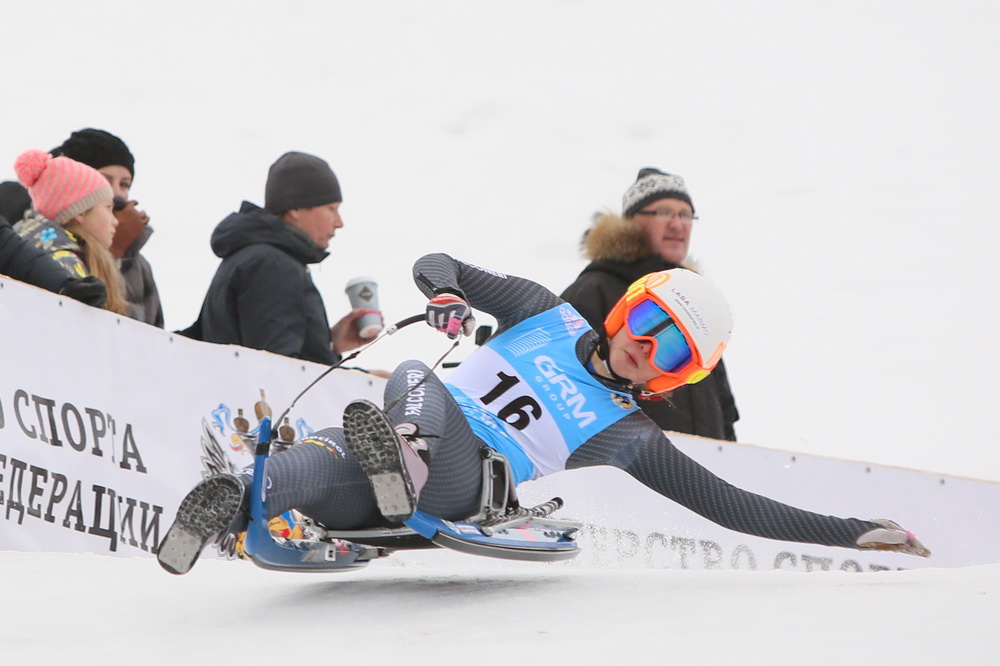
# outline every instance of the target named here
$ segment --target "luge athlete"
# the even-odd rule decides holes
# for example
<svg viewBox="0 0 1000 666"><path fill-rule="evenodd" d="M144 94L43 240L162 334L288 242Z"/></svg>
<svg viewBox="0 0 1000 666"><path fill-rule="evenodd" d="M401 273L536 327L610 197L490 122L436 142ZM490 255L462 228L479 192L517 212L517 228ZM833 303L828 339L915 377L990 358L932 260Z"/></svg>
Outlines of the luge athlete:
<svg viewBox="0 0 1000 666"><path fill-rule="evenodd" d="M706 377L730 340L731 318L724 298L706 279L682 268L652 273L635 282L607 317L601 336L570 306L536 282L467 264L442 253L419 258L413 270L416 285L428 297L427 322L452 338L473 332L473 308L495 316L498 332L443 381L419 360L401 363L386 384L386 413L367 401L353 401L344 412L344 426L322 429L270 458L267 469L269 519L294 508L332 531L383 526L406 520L416 509L447 520L463 520L480 513L483 481L482 447L488 447L507 458L516 484L564 469L608 465L620 468L654 491L729 529L771 539L861 549L880 549L924 556L931 554L912 534L891 521L835 517L806 511L732 486L680 452L636 404L636 399L649 398ZM223 533L246 529L250 471L219 476L204 480L188 494L159 550L161 563L174 574L188 571L207 542Z"/></svg>

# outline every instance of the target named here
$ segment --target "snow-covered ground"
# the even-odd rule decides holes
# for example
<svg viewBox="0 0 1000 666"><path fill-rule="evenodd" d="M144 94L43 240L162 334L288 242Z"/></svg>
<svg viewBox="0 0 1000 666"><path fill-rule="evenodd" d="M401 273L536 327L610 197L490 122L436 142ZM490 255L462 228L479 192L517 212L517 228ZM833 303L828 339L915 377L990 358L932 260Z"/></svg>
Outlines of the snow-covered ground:
<svg viewBox="0 0 1000 666"><path fill-rule="evenodd" d="M12 161L24 148L51 148L81 126L103 127L124 137L137 157L134 193L157 229L148 247L171 329L193 322L217 262L207 246L212 227L246 198L261 203L267 166L286 149L326 156L342 179L346 225L314 275L332 315L348 309L342 286L357 274L378 277L386 316L399 320L423 308L408 269L418 254L441 250L563 290L585 264L575 247L594 210L615 209L638 168L653 164L686 177L699 214L692 253L730 298L737 324L727 362L742 417L736 429L743 442L1000 481L994 378L1000 375L995 278L1000 202L1000 49L994 35L1000 12L997 3L888 0L858 3L517 0L488 6L463 1L366 3L312 0L132 4L64 1L4 4L4 131L0 137L0 179L13 178ZM278 656L312 660L377 653L384 663L413 655L456 662L493 640L496 662L571 655L586 664L612 656L645 656L672 663L841 663L845 660L914 663L996 663L999 566L862 575L769 572L603 571L521 567L477 573L378 566L342 578L278 575L222 562L205 562L188 578L166 577L149 560L1 553L5 578L0 640L4 663L211 660L252 664ZM433 362L445 347L431 332L406 332L358 360L382 368L413 355Z"/></svg>
<svg viewBox="0 0 1000 666"><path fill-rule="evenodd" d="M498 568L393 567L381 562L363 571L344 574L285 574L263 571L245 563L203 561L186 577L169 576L148 559L119 559L88 555L0 553L0 567L6 572L0 618L0 643L5 664L248 664L361 662L375 664L540 664L544 663L773 664L996 664L1000 643L996 630L1000 592L1000 565L954 569L930 569L872 574L721 571L641 571L569 569L556 565L529 565Z"/></svg>

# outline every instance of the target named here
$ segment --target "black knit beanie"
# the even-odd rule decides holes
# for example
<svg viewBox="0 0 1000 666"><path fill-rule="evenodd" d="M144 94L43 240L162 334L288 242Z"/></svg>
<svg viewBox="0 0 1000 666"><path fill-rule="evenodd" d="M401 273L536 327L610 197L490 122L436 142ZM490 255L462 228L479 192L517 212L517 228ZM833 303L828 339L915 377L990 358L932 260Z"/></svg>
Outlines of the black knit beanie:
<svg viewBox="0 0 1000 666"><path fill-rule="evenodd" d="M265 209L276 215L280 215L289 210L314 207L342 201L340 186L336 176L326 161L313 155L294 151L285 153L270 167L265 189Z"/></svg>
<svg viewBox="0 0 1000 666"><path fill-rule="evenodd" d="M32 203L29 192L19 181L5 181L0 184L0 216L4 217L10 224L14 224L22 220L25 214L31 207Z"/></svg>
<svg viewBox="0 0 1000 666"><path fill-rule="evenodd" d="M135 178L134 157L126 145L120 138L103 130L87 128L72 133L70 137L60 146L49 151L53 156L64 156L87 165L95 169L100 169L107 166L118 165L125 167Z"/></svg>
<svg viewBox="0 0 1000 666"><path fill-rule="evenodd" d="M623 217L628 218L649 204L660 199L672 198L684 201L690 205L694 211L694 206L683 179L679 176L661 171L659 169L646 167L640 170L634 184L628 189L623 198L622 211Z"/></svg>

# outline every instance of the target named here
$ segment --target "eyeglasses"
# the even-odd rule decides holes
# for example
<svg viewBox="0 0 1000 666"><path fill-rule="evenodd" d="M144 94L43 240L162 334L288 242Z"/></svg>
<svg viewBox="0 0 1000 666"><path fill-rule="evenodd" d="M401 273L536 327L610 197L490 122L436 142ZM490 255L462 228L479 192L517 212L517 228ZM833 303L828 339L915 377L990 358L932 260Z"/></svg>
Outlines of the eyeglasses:
<svg viewBox="0 0 1000 666"><path fill-rule="evenodd" d="M664 219L671 220L677 218L684 222L690 222L699 218L692 213L687 211L678 212L671 210L640 210L633 214L636 215L652 216L658 219Z"/></svg>
<svg viewBox="0 0 1000 666"><path fill-rule="evenodd" d="M687 366L692 360L692 352L682 330L668 313L652 300L646 300L637 304L628 311L626 320L628 331L634 339L644 339L652 342L653 354L650 362L659 371L665 373L675 373Z"/></svg>

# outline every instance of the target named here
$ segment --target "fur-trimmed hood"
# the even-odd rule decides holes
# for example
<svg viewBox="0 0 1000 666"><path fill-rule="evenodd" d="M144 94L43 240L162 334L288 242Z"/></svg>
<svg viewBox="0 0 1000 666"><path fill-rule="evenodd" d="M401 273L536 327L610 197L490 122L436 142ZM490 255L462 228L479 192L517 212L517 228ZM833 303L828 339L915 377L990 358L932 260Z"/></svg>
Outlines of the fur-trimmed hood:
<svg viewBox="0 0 1000 666"><path fill-rule="evenodd" d="M611 213L597 213L594 218L592 225L585 233L581 241L581 251L588 260L602 266L608 262L631 264L656 254L646 232L636 221ZM689 257L677 265L695 272L700 272L696 262Z"/></svg>
<svg viewBox="0 0 1000 666"><path fill-rule="evenodd" d="M647 234L639 224L612 213L598 213L594 218L592 225L585 233L581 242L581 250L590 261L618 261L631 262L652 254L653 250Z"/></svg>

